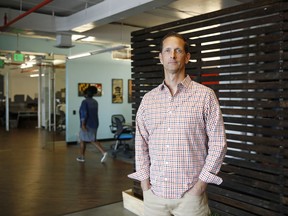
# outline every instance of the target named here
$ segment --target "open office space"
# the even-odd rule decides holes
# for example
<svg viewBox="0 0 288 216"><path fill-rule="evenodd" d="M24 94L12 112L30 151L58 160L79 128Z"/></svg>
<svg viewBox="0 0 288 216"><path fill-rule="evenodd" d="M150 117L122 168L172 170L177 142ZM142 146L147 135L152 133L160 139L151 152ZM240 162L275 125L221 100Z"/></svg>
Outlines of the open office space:
<svg viewBox="0 0 288 216"><path fill-rule="evenodd" d="M141 196L138 185L126 176L134 170L132 162L110 157L105 166L100 163L101 154L93 149L88 149L87 161L84 166L75 161L78 152L79 106L83 98L83 89L92 83L100 90L95 98L99 103L99 122L98 137L107 149L115 142L113 134L110 129L112 114L122 114L128 123L133 123L137 109L144 94L164 80L158 57L159 43L163 35L170 30L179 31L188 38L191 48L191 60L187 66L188 73L195 80L215 90L222 109L228 142L228 150L220 174L224 181L220 186L209 185L208 190L209 203L214 214L222 215L287 215L288 209L287 196L287 129L287 59L287 2L279 0L251 1L185 1L128 1L120 6L118 1L87 1L83 9L68 8L58 3L66 1L44 1L38 8L42 13L34 11L9 25L9 21L18 16L15 6L1 4L0 17L5 17L0 36L1 62L1 103L4 107L4 113L1 117L1 142L0 147L1 161L0 170L6 177L1 177L0 188L2 196L1 207L7 215L66 215L74 213L87 214L84 210L94 209L94 215L105 215L105 207L113 209L111 203L120 204L120 208L116 206L119 216L133 214L122 207L122 192L131 188L137 197ZM62 108L65 112L65 129L59 133L53 132L59 119L55 114L60 104L66 104ZM21 123L28 117L33 120L37 113L36 124L29 128ZM33 67L21 68L21 64L33 59L37 62ZM75 32L81 26L83 35L77 39L72 39ZM21 1L17 1L21 6L21 11L27 11L37 5L24 6ZM96 36L92 42L83 42L92 35ZM37 79L29 76L33 74L38 74ZM62 11L61 17L56 15ZM27 107L23 108L23 101Z"/></svg>

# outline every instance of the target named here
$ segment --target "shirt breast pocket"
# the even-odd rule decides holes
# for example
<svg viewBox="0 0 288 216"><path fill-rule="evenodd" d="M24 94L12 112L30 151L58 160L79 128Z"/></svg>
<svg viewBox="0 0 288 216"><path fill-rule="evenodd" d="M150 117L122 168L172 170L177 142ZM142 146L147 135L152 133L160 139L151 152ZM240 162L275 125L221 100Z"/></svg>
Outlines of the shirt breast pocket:
<svg viewBox="0 0 288 216"><path fill-rule="evenodd" d="M192 104L188 102L186 103L184 103L183 106L179 107L175 111L176 115L175 116L175 121L179 122L178 123L178 128L187 132L199 129L204 129L205 127L205 121L204 116L203 105L200 103L194 103Z"/></svg>

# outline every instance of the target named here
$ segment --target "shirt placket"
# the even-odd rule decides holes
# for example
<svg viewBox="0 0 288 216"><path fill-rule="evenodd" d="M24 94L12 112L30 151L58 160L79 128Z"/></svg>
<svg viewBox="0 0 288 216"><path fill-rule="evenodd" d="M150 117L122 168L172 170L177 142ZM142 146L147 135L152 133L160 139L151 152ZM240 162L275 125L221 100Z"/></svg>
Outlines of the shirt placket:
<svg viewBox="0 0 288 216"><path fill-rule="evenodd" d="M164 156L165 154L164 162L163 166L164 164L163 183L163 191L165 192L165 196L169 195L167 193L171 194L171 192L174 193L171 190L171 174L168 172L172 172L171 171L173 152L171 148L172 148L173 134L173 115L174 101L174 97L171 95L169 95L168 99L167 114L166 112L167 118L167 126L166 131L167 133L165 145L165 151Z"/></svg>

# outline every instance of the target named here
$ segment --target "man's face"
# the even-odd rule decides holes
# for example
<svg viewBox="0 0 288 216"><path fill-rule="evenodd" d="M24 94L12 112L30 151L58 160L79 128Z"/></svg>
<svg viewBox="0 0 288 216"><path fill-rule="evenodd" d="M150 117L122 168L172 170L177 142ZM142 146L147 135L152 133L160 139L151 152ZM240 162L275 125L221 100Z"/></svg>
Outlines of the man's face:
<svg viewBox="0 0 288 216"><path fill-rule="evenodd" d="M177 37L167 37L163 42L163 48L160 54L159 55L160 61L163 65L165 73L167 72L172 74L179 73L185 73L185 66L189 61L190 57L190 53L185 53L185 48L184 50L185 43L183 40Z"/></svg>

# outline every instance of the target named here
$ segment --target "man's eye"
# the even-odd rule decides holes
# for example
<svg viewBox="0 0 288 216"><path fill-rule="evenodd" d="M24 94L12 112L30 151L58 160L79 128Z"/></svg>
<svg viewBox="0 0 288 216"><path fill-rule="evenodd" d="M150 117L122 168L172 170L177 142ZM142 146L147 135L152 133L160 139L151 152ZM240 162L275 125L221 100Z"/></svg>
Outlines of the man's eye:
<svg viewBox="0 0 288 216"><path fill-rule="evenodd" d="M183 53L183 50L181 49L176 49L174 50L173 50L174 53L181 54ZM172 51L171 49L166 49L162 52L167 53L171 53Z"/></svg>

